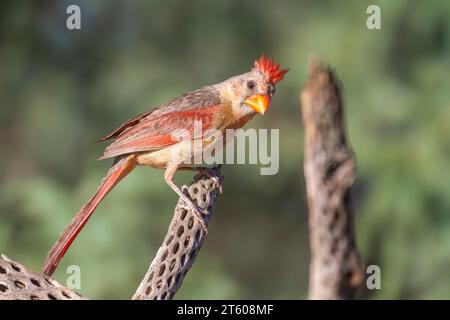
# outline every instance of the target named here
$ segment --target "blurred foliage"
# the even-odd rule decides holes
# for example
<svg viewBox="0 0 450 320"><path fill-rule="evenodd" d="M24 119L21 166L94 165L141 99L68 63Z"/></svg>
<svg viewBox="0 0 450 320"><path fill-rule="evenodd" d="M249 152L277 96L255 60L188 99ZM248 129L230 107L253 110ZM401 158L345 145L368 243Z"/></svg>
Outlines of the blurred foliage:
<svg viewBox="0 0 450 320"><path fill-rule="evenodd" d="M316 53L334 65L345 87L346 115L350 138L358 160L358 178L354 188L358 243L365 263L380 265L382 274L382 289L364 294L368 298L450 298L448 271L450 267L450 76L450 4L449 0L421 1L156 1L133 1L4 1L0 4L0 251L38 271L48 250L74 214L91 195L110 165L109 161L95 162L105 146L94 141L129 118L182 93L247 71L262 51L271 54L291 71L279 86L269 113L254 120L249 126L280 129L280 172L274 176L260 176L257 165L225 166L224 194L219 201L207 241L176 298L305 298L307 293L309 253L305 191L302 170L302 134L298 93L305 80L310 53ZM97 298L129 298L139 283L167 228L177 196L164 183L161 171L139 168L125 180L108 196L67 254L54 277L65 284L67 266L78 263L82 270L82 294ZM68 31L65 26L67 5L78 3L82 11L82 31ZM366 7L374 2L381 6L382 30L371 31L366 28ZM181 173L177 183L189 183L192 174Z"/></svg>

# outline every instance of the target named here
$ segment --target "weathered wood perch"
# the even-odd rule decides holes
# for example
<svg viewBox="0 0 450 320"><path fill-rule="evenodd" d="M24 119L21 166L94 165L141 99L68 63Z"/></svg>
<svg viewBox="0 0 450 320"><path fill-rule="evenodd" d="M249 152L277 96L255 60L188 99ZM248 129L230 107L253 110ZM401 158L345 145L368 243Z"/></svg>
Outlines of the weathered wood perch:
<svg viewBox="0 0 450 320"><path fill-rule="evenodd" d="M10 259L3 254L0 258L0 300L81 300L86 298L73 291L63 286L56 281L46 276L29 271L26 267L19 263Z"/></svg>
<svg viewBox="0 0 450 320"><path fill-rule="evenodd" d="M134 300L167 299L171 299L179 288L186 274L193 264L198 253L205 239L205 234L202 229L201 225L192 212L184 203L180 198L175 209L174 215L163 243L159 249L138 289L133 297ZM215 205L216 199L220 191L216 179L223 179L218 171L217 178L205 178L199 180L188 188L184 186L184 190L189 196L201 209L206 210L206 214L202 216L204 223L207 227Z"/></svg>
<svg viewBox="0 0 450 320"><path fill-rule="evenodd" d="M183 201L179 200L175 208L174 215L163 243L158 251L145 276L133 297L137 300L156 299L171 299L179 288L186 274L192 265L204 241L205 237L199 222L189 208L185 206ZM27 300L71 300L88 299L63 286L56 281L43 275L29 271L25 266L2 255L0 259L0 300L14 300L18 299ZM189 187L183 186L183 190L200 208L204 209L203 222L207 225L212 215L218 195L220 191L217 181L223 179L218 169L216 177L196 176L193 183Z"/></svg>
<svg viewBox="0 0 450 320"><path fill-rule="evenodd" d="M350 188L354 181L356 174L356 166L354 156L348 143L345 133L343 111L344 106L338 81L330 68L323 63L313 59L310 64L310 72L308 81L300 96L302 111L302 120L305 133L304 156L304 172L306 183L307 199L309 211L309 226L311 255L309 293L309 299L351 299L356 297L359 288L364 278L360 259L355 240Z"/></svg>

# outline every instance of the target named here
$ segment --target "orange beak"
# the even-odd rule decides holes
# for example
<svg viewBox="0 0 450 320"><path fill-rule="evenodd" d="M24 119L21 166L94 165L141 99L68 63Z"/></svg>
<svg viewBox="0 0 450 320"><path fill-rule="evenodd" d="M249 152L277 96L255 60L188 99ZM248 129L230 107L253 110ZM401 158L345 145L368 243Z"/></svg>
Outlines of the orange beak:
<svg viewBox="0 0 450 320"><path fill-rule="evenodd" d="M250 107L255 111L261 114L264 114L267 110L269 106L270 100L269 96L267 95L258 94L249 97L245 100L242 102L244 103Z"/></svg>

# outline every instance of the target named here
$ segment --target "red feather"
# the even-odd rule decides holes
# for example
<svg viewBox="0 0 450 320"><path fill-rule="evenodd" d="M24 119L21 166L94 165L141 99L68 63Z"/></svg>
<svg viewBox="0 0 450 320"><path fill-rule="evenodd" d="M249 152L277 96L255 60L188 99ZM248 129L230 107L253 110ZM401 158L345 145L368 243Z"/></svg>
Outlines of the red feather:
<svg viewBox="0 0 450 320"><path fill-rule="evenodd" d="M48 276L52 275L67 250L93 213L100 202L119 181L135 168L136 164L132 156L131 157L123 158L119 160L112 166L107 175L102 181L100 186L97 191L88 203L82 207L80 211L76 215L51 250L46 260L44 268L44 274Z"/></svg>
<svg viewBox="0 0 450 320"><path fill-rule="evenodd" d="M209 107L205 107L201 109L179 111L141 118L134 126L130 126L121 132L115 141L105 149L104 154L98 159L105 159L135 152L154 151L179 142L172 134L178 129L182 129L187 130L192 137L194 136L194 125L195 121L201 122L202 126L202 132L214 126L215 119L220 118L222 105L214 105ZM123 124L119 129L125 126Z"/></svg>
<svg viewBox="0 0 450 320"><path fill-rule="evenodd" d="M139 115L129 120L124 123L118 128L113 131L104 137L103 137L98 141L104 141L118 137L121 134L126 130L136 125L143 119L149 115L153 111L149 111Z"/></svg>
<svg viewBox="0 0 450 320"><path fill-rule="evenodd" d="M282 80L284 76L289 70L290 69L286 69L280 70L280 65L275 63L272 57L266 58L265 57L264 53L263 53L260 58L260 59L255 61L254 65L256 69L263 73L268 77L269 81L270 82L274 84Z"/></svg>

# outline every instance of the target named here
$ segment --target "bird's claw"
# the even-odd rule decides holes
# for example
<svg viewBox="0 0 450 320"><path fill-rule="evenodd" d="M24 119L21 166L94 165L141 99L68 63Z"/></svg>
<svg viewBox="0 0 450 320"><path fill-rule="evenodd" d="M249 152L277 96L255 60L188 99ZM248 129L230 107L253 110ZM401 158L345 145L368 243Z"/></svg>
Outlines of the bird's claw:
<svg viewBox="0 0 450 320"><path fill-rule="evenodd" d="M208 233L208 230L205 222L203 219L203 215L208 214L196 205L195 208L192 208L192 211L194 215L197 219L204 234L205 235L209 234Z"/></svg>
<svg viewBox="0 0 450 320"><path fill-rule="evenodd" d="M185 201L186 206L190 209L199 223L201 228L205 235L209 234L208 233L208 230L204 220L203 217L203 216L208 214L209 213L205 210L196 205L192 202L187 202Z"/></svg>
<svg viewBox="0 0 450 320"><path fill-rule="evenodd" d="M215 176L216 177L211 177L211 178L213 181L213 187L218 189L221 195L223 192L223 190L221 180L220 178Z"/></svg>
<svg viewBox="0 0 450 320"><path fill-rule="evenodd" d="M222 182L224 178L220 173L220 169L222 165L218 165L210 169L211 168L200 168L199 170L199 174L195 178L196 183L201 177L203 175L213 180L213 187L218 189L221 195L223 193Z"/></svg>

